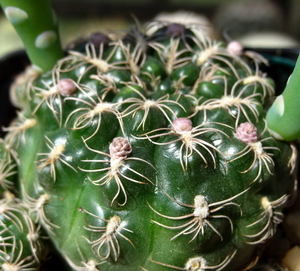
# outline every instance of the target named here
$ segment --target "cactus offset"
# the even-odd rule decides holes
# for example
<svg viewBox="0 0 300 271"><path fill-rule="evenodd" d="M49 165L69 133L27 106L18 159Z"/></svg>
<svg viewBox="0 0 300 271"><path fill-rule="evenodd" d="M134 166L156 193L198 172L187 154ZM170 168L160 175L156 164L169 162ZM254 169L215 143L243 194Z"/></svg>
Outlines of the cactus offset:
<svg viewBox="0 0 300 271"><path fill-rule="evenodd" d="M19 228L29 216L34 224L41 225L72 270L130 271L207 270L246 270L255 264L260 255L260 247L275 234L277 226L282 220L283 208L292 200L296 185L295 168L297 153L292 143L277 140L268 132L265 121L266 112L275 97L272 80L259 72L258 65L264 60L256 54L233 49L220 42L213 41L204 33L194 34L196 27L154 22L145 26L145 31L133 29L121 40L112 40L101 34L88 38L86 44L76 46L49 71L38 76L30 76L25 83L15 85L13 91L16 104L22 105L17 119L5 130L9 133L2 142L1 171L1 188L15 193L20 198L13 203L16 214L2 215L3 233L9 232L2 245L0 259L3 270L7 270L4 261L8 252L29 270L34 270L40 258L39 246L24 240L23 253L13 249L15 245L6 246L6 242L16 241L15 231L25 232ZM14 229L5 224L9 217L13 217ZM159 29L148 35L152 27ZM27 209L23 216L19 208ZM26 263L28 253L32 262ZM10 264L18 265L13 259Z"/></svg>

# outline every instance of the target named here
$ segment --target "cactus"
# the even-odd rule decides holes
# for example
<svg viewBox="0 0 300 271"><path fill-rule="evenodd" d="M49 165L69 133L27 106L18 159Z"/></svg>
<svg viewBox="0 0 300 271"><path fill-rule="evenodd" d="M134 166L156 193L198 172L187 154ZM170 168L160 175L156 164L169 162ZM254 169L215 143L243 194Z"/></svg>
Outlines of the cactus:
<svg viewBox="0 0 300 271"><path fill-rule="evenodd" d="M30 70L20 76L11 90L14 103L20 107L17 117L10 126L5 128L7 135L1 142L1 190L5 196L1 203L1 238L0 261L2 270L37 270L49 246L41 236L47 235L72 270L130 271L207 270L246 270L255 265L267 240L273 236L282 220L284 208L292 201L296 190L296 172L297 150L292 142L278 140L268 129L265 118L274 98L274 82L259 71L259 65L266 60L253 52L244 51L235 43L226 44L212 40L199 26L160 22L150 22L143 28L133 28L121 39L114 39L102 33L96 33L75 46L48 71ZM34 240L28 236L40 230L43 234L34 234Z"/></svg>

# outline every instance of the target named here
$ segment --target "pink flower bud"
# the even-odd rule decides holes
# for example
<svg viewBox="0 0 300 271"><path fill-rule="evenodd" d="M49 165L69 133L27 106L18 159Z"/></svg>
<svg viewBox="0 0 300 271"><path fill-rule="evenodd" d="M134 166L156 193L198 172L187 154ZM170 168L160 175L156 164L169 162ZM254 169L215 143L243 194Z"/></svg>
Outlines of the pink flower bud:
<svg viewBox="0 0 300 271"><path fill-rule="evenodd" d="M244 49L242 44L240 42L236 41L231 41L227 46L227 51L228 51L230 55L235 56L239 56L243 53L243 49Z"/></svg>
<svg viewBox="0 0 300 271"><path fill-rule="evenodd" d="M238 139L246 143L253 143L257 142L258 138L257 129L252 123L246 122L245 123L241 123L238 127L235 135Z"/></svg>
<svg viewBox="0 0 300 271"><path fill-rule="evenodd" d="M109 148L111 159L115 159L122 160L126 159L128 155L132 152L132 148L130 143L126 138L120 137L115 137L112 142L109 146Z"/></svg>
<svg viewBox="0 0 300 271"><path fill-rule="evenodd" d="M76 91L77 87L75 83L72 79L66 78L65 79L61 79L57 84L56 88L58 93L63 96L68 96L72 94Z"/></svg>
<svg viewBox="0 0 300 271"><path fill-rule="evenodd" d="M191 131L193 127L192 122L190 119L186 118L178 118L173 121L172 126L171 128L177 132L184 132Z"/></svg>

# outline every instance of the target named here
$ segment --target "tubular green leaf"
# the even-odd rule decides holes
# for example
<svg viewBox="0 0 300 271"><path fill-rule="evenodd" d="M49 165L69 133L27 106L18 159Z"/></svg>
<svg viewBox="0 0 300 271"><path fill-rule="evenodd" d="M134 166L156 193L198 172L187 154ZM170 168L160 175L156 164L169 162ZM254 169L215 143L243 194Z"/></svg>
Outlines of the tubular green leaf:
<svg viewBox="0 0 300 271"><path fill-rule="evenodd" d="M63 52L58 31L57 23L55 17L51 8L51 4L49 0L28 0L24 1L14 0L0 0L0 3L6 16L14 27L23 42L29 57L32 63L37 69L45 72L53 68L53 67L58 60L63 57Z"/></svg>
<svg viewBox="0 0 300 271"><path fill-rule="evenodd" d="M300 77L300 58L299 56L293 72L291 75L283 92L280 96L278 96L273 104L269 110L266 116L267 125L270 132L278 139L282 140L291 141L299 137L300 137Z"/></svg>

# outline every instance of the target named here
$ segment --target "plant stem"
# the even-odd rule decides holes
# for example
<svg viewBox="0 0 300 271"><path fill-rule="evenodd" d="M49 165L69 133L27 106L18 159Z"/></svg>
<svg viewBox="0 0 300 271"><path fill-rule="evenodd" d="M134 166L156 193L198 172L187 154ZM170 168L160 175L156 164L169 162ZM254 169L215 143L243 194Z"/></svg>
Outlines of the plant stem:
<svg viewBox="0 0 300 271"><path fill-rule="evenodd" d="M52 69L58 59L63 58L63 51L60 40L56 19L53 13L50 0L0 0L0 3L7 18L12 24L23 42L29 57L33 65L39 70L44 72Z"/></svg>
<svg viewBox="0 0 300 271"><path fill-rule="evenodd" d="M280 96L278 96L269 110L268 110L266 118L268 128L271 133L278 139L289 141L295 140L300 137L300 55L298 57L295 68L291 75L283 92Z"/></svg>

